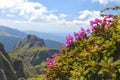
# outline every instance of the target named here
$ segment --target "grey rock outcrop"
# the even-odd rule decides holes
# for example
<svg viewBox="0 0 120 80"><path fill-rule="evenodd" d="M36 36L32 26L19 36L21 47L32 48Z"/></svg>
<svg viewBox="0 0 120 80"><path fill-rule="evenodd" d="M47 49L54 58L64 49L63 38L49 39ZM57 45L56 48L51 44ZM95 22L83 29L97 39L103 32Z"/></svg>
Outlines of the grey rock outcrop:
<svg viewBox="0 0 120 80"><path fill-rule="evenodd" d="M43 39L38 38L34 35L28 35L25 39L17 43L16 44L14 48L14 49L23 48L21 47L30 48L34 46L39 46L44 47L45 45L44 41L43 40Z"/></svg>
<svg viewBox="0 0 120 80"><path fill-rule="evenodd" d="M20 60L15 61L13 62L16 73L17 77L20 78L26 78L26 76L24 72L23 66L23 62Z"/></svg>
<svg viewBox="0 0 120 80"><path fill-rule="evenodd" d="M9 56L4 49L4 47L0 42L0 80L17 80L16 74L14 70L13 65L11 61Z"/></svg>

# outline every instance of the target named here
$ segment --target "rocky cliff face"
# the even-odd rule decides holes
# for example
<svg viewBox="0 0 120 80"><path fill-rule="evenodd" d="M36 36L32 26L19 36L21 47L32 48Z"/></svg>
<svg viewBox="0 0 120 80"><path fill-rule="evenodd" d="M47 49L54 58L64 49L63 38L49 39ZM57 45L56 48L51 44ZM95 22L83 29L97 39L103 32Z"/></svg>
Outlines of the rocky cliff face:
<svg viewBox="0 0 120 80"><path fill-rule="evenodd" d="M46 48L44 41L44 40L39 38L34 35L28 35L25 39L19 42L15 45L15 47L14 51L9 54L13 54L16 53L14 54L24 62L28 64L37 65L38 65L44 60L48 57L49 57L55 53L59 51L55 49L52 49Z"/></svg>
<svg viewBox="0 0 120 80"><path fill-rule="evenodd" d="M20 78L26 78L26 75L25 75L23 67L24 67L23 64L24 63L20 60L17 60L13 62L16 73L17 77Z"/></svg>
<svg viewBox="0 0 120 80"><path fill-rule="evenodd" d="M0 80L17 80L17 77L14 70L13 65L10 59L10 58L4 49L3 45L0 43Z"/></svg>
<svg viewBox="0 0 120 80"><path fill-rule="evenodd" d="M23 48L21 47L30 48L36 46L40 46L41 47L45 46L45 44L43 40L43 39L38 38L34 35L28 35L25 39L21 41L16 44L14 49Z"/></svg>
<svg viewBox="0 0 120 80"><path fill-rule="evenodd" d="M47 57L50 57L55 53L59 51L56 49L51 49L46 47L43 39L40 39L33 35L28 35L25 39L21 41L16 44L14 50L9 53L13 61L17 75L20 79L20 77L26 78L34 76L39 75L39 73L41 73L43 69L39 68L40 70L38 73L35 68L35 67L41 65L41 63L45 61ZM23 65L24 63L24 67ZM16 58L13 58L14 57Z"/></svg>
<svg viewBox="0 0 120 80"><path fill-rule="evenodd" d="M29 50L27 50L22 53L17 55L18 58L22 59L23 62L34 66L39 65L44 61L45 61L47 57L51 57L54 53L58 52L58 50L54 49L43 48L46 50L39 50L32 52L34 51L29 52ZM38 48L39 48L39 47L38 46ZM33 48L32 47L32 49L33 49Z"/></svg>

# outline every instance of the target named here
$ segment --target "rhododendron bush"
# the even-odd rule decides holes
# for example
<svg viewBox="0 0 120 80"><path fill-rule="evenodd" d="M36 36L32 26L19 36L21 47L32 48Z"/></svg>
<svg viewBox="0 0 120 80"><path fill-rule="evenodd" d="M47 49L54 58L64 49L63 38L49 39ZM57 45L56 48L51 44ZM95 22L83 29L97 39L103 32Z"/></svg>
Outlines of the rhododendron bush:
<svg viewBox="0 0 120 80"><path fill-rule="evenodd" d="M47 62L48 66L45 71L46 76L45 80L120 80L120 16L117 15L117 16L108 15L101 19L96 18L95 20L91 21L90 22L91 27L87 29L81 28L80 31L76 32L74 32L74 37L72 37L69 33L66 37L66 45L61 47L61 48L60 52L52 56L52 58L47 58Z"/></svg>

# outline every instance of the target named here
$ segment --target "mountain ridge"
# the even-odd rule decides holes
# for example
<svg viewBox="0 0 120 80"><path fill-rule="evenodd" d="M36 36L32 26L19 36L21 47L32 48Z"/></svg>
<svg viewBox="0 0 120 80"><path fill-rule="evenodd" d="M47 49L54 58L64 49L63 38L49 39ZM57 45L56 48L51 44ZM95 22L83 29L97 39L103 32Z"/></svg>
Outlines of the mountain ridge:
<svg viewBox="0 0 120 80"><path fill-rule="evenodd" d="M0 25L0 32L5 32L3 33L9 34L9 36L20 38L25 38L27 34L19 30L11 28L7 26ZM4 34L4 36L5 36L5 35Z"/></svg>
<svg viewBox="0 0 120 80"><path fill-rule="evenodd" d="M39 38L34 35L28 35L26 38L21 41L17 42L14 48L15 49L24 47L25 49L25 47L30 48L34 46L46 47L45 46L44 40Z"/></svg>
<svg viewBox="0 0 120 80"><path fill-rule="evenodd" d="M47 33L34 31L24 31L29 34L33 34L39 37L44 39L45 40L51 40L59 42L63 44L63 43L65 40L64 41L65 35L67 33Z"/></svg>
<svg viewBox="0 0 120 80"><path fill-rule="evenodd" d="M9 27L5 26L0 26L0 42L3 43L4 46L7 51L10 51L14 49L12 48L14 48L16 43L19 41L23 40L28 34L24 32L20 31L16 29L13 29ZM63 43L57 42L53 40L45 40L46 39L39 36L37 37L44 39L45 42L45 45L49 48L61 49L60 48L60 46L64 44ZM41 34L44 38L45 36L46 35L53 38L55 39L54 35L52 36L53 35L50 36L50 35L46 33L45 35L43 34ZM53 42L54 44L55 45L52 44ZM31 32L30 34L32 34ZM57 38L56 39L57 41Z"/></svg>
<svg viewBox="0 0 120 80"><path fill-rule="evenodd" d="M24 67L24 68L23 72L21 72L18 71L18 73L22 73L24 72L26 75L24 78L29 77L31 77L35 75L39 75L43 70L45 66L46 68L46 63L43 62L45 62L47 57L51 57L53 54L58 52L60 50L48 48L46 47L44 42L43 39L39 39L37 36L33 35L28 35L26 38L20 41L20 45L18 45L13 49L15 50L10 51L9 54L13 62L15 63L16 61L19 62L20 65L22 66L23 63ZM45 64L43 68L43 66L41 67L41 64L45 63L43 64ZM22 64L20 63L19 60L22 61ZM16 70L20 70L17 68L16 68ZM39 65L40 67L38 67ZM37 66L37 70L36 68ZM33 71L30 71L31 70Z"/></svg>

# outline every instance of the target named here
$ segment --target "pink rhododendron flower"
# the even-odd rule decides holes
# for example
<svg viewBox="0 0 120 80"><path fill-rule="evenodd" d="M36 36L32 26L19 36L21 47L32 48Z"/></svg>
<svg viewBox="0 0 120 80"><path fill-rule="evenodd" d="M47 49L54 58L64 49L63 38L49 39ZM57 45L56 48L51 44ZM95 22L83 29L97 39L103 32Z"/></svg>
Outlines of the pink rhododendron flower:
<svg viewBox="0 0 120 80"><path fill-rule="evenodd" d="M48 67L55 67L57 64L56 60L54 59L47 58L46 61L47 59L47 63Z"/></svg>
<svg viewBox="0 0 120 80"><path fill-rule="evenodd" d="M93 27L98 24L102 22L103 21L97 18L93 21L90 21L90 25Z"/></svg>
<svg viewBox="0 0 120 80"><path fill-rule="evenodd" d="M90 21L91 30L94 31L95 24L96 25L102 25L102 28L104 28L108 26L108 23L109 25L112 21L112 15L109 15L105 16L103 20L97 18L94 20Z"/></svg>
<svg viewBox="0 0 120 80"><path fill-rule="evenodd" d="M104 17L106 18L103 19L111 18L113 16L110 14Z"/></svg>
<svg viewBox="0 0 120 80"><path fill-rule="evenodd" d="M70 34L66 36L66 45L67 47L71 45L72 42L73 44L73 38Z"/></svg>
<svg viewBox="0 0 120 80"><path fill-rule="evenodd" d="M60 54L56 53L53 55L51 56L54 58Z"/></svg>
<svg viewBox="0 0 120 80"><path fill-rule="evenodd" d="M84 28L80 28L82 29L78 32L74 32L75 39L80 39L78 38L82 39L86 33L86 32Z"/></svg>
<svg viewBox="0 0 120 80"><path fill-rule="evenodd" d="M46 80L48 80L48 78L43 79Z"/></svg>
<svg viewBox="0 0 120 80"><path fill-rule="evenodd" d="M88 34L92 31L88 28L86 31Z"/></svg>
<svg viewBox="0 0 120 80"><path fill-rule="evenodd" d="M97 24L102 22L103 21L97 18L95 20L96 25Z"/></svg>
<svg viewBox="0 0 120 80"><path fill-rule="evenodd" d="M75 39L78 39L79 35L79 33L75 32L74 33Z"/></svg>

